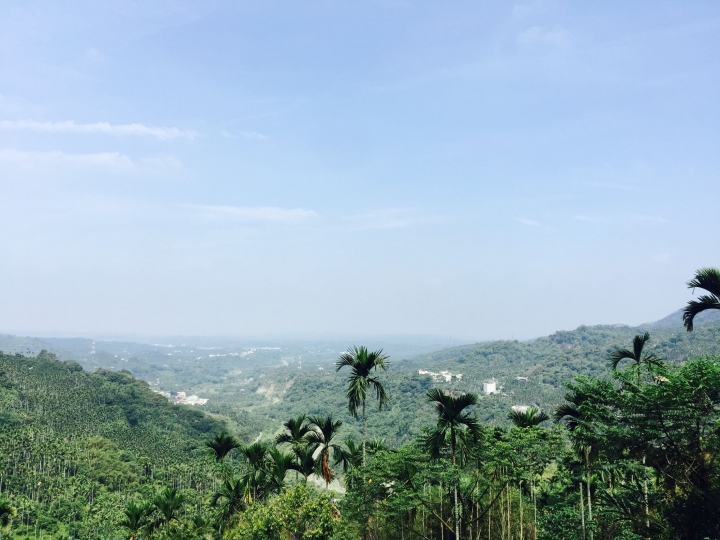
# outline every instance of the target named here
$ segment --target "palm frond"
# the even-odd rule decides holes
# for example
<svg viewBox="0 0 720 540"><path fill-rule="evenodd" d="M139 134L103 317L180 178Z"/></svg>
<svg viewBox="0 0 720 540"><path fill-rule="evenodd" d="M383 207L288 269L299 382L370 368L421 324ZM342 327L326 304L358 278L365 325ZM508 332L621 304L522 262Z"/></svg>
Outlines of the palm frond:
<svg viewBox="0 0 720 540"><path fill-rule="evenodd" d="M710 293L716 297L720 297L720 270L713 267L705 267L696 271L694 278L687 282L687 286L692 289L699 288L703 289Z"/></svg>
<svg viewBox="0 0 720 540"><path fill-rule="evenodd" d="M526 428L538 426L541 423L550 419L549 415L535 407L530 407L525 411L511 411L508 415L508 417L515 426L521 428Z"/></svg>
<svg viewBox="0 0 720 540"><path fill-rule="evenodd" d="M220 462L227 455L234 449L240 448L240 443L235 438L223 431L211 439L205 440L205 446L211 450L215 457L216 461Z"/></svg>
<svg viewBox="0 0 720 540"><path fill-rule="evenodd" d="M608 354L607 359L608 357L609 364L612 370L616 371L618 366L620 362L626 359L636 360L634 352L627 349L617 348Z"/></svg>
<svg viewBox="0 0 720 540"><path fill-rule="evenodd" d="M435 429L429 431L420 438L421 445L429 454L432 459L439 459L442 453L443 448L447 447L446 441L447 431L443 429Z"/></svg>
<svg viewBox="0 0 720 540"><path fill-rule="evenodd" d="M683 312L683 319L684 325L688 332L694 331L694 318L700 313L709 309L720 309L720 297L713 295L704 295L695 300L689 301Z"/></svg>
<svg viewBox="0 0 720 540"><path fill-rule="evenodd" d="M276 436L275 441L276 444L280 444L287 443L297 445L302 443L305 436L308 432L309 428L306 423L306 415L303 414L295 418L287 421L282 424L287 431Z"/></svg>
<svg viewBox="0 0 720 540"><path fill-rule="evenodd" d="M390 403L390 399L384 387L381 383L378 378L367 378L369 385L373 387L375 391L379 407L379 410L381 410Z"/></svg>
<svg viewBox="0 0 720 540"><path fill-rule="evenodd" d="M559 422L565 420L569 421L576 420L580 417L580 414L576 407L575 403L566 403L558 406L555 410L553 414L553 418L555 422Z"/></svg>
<svg viewBox="0 0 720 540"><path fill-rule="evenodd" d="M641 358L643 349L645 344L650 338L649 332L645 332L644 336L636 335L633 340L633 348L634 356L636 360Z"/></svg>

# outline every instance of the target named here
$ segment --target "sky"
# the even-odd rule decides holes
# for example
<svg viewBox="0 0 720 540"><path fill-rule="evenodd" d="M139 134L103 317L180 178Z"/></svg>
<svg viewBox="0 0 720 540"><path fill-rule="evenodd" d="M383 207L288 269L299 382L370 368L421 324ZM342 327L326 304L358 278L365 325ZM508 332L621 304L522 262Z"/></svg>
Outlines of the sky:
<svg viewBox="0 0 720 540"><path fill-rule="evenodd" d="M4 1L0 29L0 332L29 334L220 335L446 335L469 340L526 339L585 324L638 324L661 318L693 298L685 283L699 267L720 265L720 68L720 4L714 1L604 2L243 1Z"/></svg>

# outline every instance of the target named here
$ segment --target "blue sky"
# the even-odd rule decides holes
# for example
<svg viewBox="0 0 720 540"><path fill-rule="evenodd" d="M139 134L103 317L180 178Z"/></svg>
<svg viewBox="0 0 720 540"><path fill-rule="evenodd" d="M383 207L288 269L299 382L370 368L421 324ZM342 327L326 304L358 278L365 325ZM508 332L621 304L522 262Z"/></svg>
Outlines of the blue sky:
<svg viewBox="0 0 720 540"><path fill-rule="evenodd" d="M715 2L178 2L5 2L0 20L0 222L0 332L156 334L437 334L473 339L528 338L584 324L637 323L657 319L682 306L692 294L683 286L697 267L720 264L719 226L720 6Z"/></svg>

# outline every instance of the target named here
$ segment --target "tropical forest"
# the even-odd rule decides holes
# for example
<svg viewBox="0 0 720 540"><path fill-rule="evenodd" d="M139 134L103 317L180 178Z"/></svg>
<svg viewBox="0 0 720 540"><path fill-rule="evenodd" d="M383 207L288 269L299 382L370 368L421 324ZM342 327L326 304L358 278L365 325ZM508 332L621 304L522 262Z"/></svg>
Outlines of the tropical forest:
<svg viewBox="0 0 720 540"><path fill-rule="evenodd" d="M477 343L395 360L382 350L353 345L338 354L316 351L315 360L324 364L308 373L269 358L256 375L262 385L245 384L236 397L218 394L199 407L177 402L128 370L83 364L63 355L76 344L2 336L4 345L25 351L0 354L0 534L2 538L91 539L378 539L507 540L720 539L720 355L720 270L702 267L686 285L704 291L679 312L643 327L612 326L584 327L525 342L511 341ZM140 354L133 362L149 371L154 363ZM219 367L210 377L233 381ZM270 387L285 389L267 400ZM192 377L179 368L177 377ZM93 362L99 356L93 341Z"/></svg>

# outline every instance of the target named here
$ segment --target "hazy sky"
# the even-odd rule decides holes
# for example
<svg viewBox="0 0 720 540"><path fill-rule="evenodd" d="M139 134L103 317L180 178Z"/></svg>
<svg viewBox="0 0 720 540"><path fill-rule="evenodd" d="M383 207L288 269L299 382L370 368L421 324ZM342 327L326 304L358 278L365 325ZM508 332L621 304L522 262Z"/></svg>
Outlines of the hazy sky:
<svg viewBox="0 0 720 540"><path fill-rule="evenodd" d="M329 333L431 333L478 339L532 337L585 324L642 322L657 319L682 306L691 296L684 284L699 266L720 265L720 3L709 2L451 2L389 1L187 2L177 1L39 2L3 1L0 36L0 332L43 332L180 334Z"/></svg>

